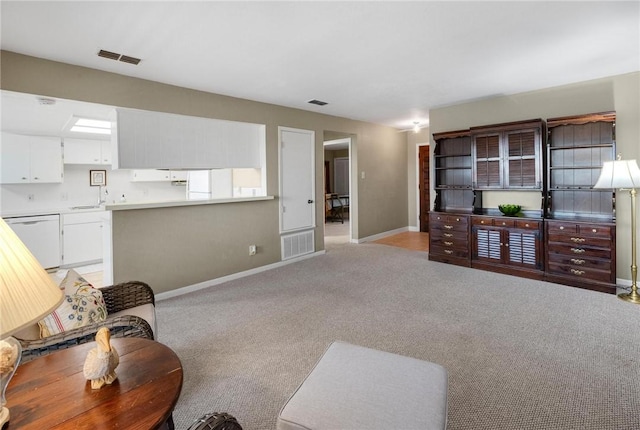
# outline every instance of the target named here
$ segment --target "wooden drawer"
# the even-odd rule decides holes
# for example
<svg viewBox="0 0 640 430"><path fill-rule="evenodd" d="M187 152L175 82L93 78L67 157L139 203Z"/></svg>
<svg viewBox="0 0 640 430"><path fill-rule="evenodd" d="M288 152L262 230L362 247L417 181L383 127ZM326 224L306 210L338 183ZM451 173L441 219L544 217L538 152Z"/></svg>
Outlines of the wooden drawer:
<svg viewBox="0 0 640 430"><path fill-rule="evenodd" d="M611 270L611 260L605 259L600 259L582 256L575 256L562 254L550 253L549 256L549 263L557 265L559 264L578 269L584 269L582 268L609 271Z"/></svg>
<svg viewBox="0 0 640 430"><path fill-rule="evenodd" d="M553 253L574 257L590 257L606 259L612 259L612 250L608 247L599 248L582 245L559 243L548 243L548 253L550 257Z"/></svg>
<svg viewBox="0 0 640 430"><path fill-rule="evenodd" d="M429 252L433 254L440 255L445 255L450 257L467 258L469 257L468 248L465 246L464 248L448 246L440 244L431 244Z"/></svg>
<svg viewBox="0 0 640 430"><path fill-rule="evenodd" d="M539 230L541 226L541 221L530 220L528 219L524 219L522 220L516 220L515 223L516 228L522 229L533 230Z"/></svg>
<svg viewBox="0 0 640 430"><path fill-rule="evenodd" d="M604 282L613 282L611 279L612 275L610 270L599 270L582 267L576 267L572 265L567 265L553 262L549 262L548 267L549 272L586 280L590 280Z"/></svg>
<svg viewBox="0 0 640 430"><path fill-rule="evenodd" d="M610 237L591 237L578 234L568 235L564 235L552 233L548 233L548 241L550 246L558 244L559 245L566 245L580 247L594 247L610 249L612 243Z"/></svg>
<svg viewBox="0 0 640 430"><path fill-rule="evenodd" d="M438 240L442 239L447 240L457 240L468 241L468 231L453 230L437 229L432 229L430 234L430 238Z"/></svg>
<svg viewBox="0 0 640 430"><path fill-rule="evenodd" d="M436 213L430 213L430 230L435 231L435 230L450 231L468 231L468 217L459 215L451 215Z"/></svg>
<svg viewBox="0 0 640 430"><path fill-rule="evenodd" d="M587 237L597 237L610 238L612 234L612 226L604 225L583 224L567 222L557 222L547 221L547 231L549 235L556 234L571 235L575 235Z"/></svg>

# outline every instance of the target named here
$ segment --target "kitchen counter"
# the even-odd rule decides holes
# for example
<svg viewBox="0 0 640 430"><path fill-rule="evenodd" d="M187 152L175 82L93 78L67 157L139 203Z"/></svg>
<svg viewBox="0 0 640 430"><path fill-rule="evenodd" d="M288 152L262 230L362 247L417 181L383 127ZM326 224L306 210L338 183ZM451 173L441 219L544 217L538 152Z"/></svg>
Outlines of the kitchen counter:
<svg viewBox="0 0 640 430"><path fill-rule="evenodd" d="M27 216L33 216L57 214L83 213L90 212L101 212L105 211L105 206L103 205L98 207L90 207L79 209L72 209L72 207L44 208L36 209L32 209L9 211L4 211L0 214L2 218L20 217Z"/></svg>
<svg viewBox="0 0 640 430"><path fill-rule="evenodd" d="M148 202L129 202L109 204L106 205L105 209L110 211L131 210L140 209L163 208L170 207L191 206L217 204L250 202L255 201L273 200L275 196L256 196L258 197L238 198L210 199L196 200L180 200Z"/></svg>

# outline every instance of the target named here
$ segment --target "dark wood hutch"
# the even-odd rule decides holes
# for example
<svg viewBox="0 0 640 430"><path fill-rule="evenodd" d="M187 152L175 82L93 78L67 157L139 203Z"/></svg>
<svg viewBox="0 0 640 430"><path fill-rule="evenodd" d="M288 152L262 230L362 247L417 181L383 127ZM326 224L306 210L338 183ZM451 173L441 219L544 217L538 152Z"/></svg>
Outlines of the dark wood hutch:
<svg viewBox="0 0 640 430"><path fill-rule="evenodd" d="M611 293L616 292L615 227L615 193L610 190L594 190L593 186L599 177L602 164L615 158L615 112L607 112L543 120L539 119L475 127L465 130L434 134L434 187L436 196L433 210L430 214L430 260L542 280ZM503 216L496 208L485 208L482 204L482 192L488 190L528 190L540 192L540 209L526 209L516 217Z"/></svg>

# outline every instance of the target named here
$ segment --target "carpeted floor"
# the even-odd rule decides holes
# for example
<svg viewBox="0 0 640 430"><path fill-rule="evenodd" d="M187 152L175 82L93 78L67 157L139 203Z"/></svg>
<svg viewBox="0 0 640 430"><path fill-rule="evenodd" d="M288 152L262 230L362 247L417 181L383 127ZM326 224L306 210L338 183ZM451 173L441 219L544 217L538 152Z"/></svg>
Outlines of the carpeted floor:
<svg viewBox="0 0 640 430"><path fill-rule="evenodd" d="M236 416L246 430L274 430L278 411L312 367L329 343L336 339L439 363L449 370L449 430L520 429L632 430L640 428L640 307L621 301L614 296L559 285L430 262L426 253L372 244L340 244L329 247L327 254L270 271L157 303L160 340L176 351L184 367L184 386L174 414L177 429L185 429L198 417L211 411L228 412ZM397 429L403 429L401 417Z"/></svg>

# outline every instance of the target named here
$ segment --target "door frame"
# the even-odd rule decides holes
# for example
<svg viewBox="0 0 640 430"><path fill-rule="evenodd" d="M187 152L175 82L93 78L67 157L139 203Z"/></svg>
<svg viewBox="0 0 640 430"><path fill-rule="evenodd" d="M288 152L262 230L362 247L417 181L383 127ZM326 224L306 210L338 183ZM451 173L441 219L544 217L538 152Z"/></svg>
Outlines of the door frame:
<svg viewBox="0 0 640 430"><path fill-rule="evenodd" d="M324 149L328 146L339 144L347 144L348 148L348 156L349 160L348 167L349 191L349 242L354 243L358 243L358 240L354 238L354 223L357 222L355 214L357 214L357 196L353 194L356 192L356 188L353 183L354 161L352 147L354 138L348 137L347 138L343 138L326 141L323 142L323 160L324 158ZM323 239L324 237L324 227L323 229Z"/></svg>
<svg viewBox="0 0 640 430"><path fill-rule="evenodd" d="M415 145L416 157L415 169L416 175L416 184L415 188L416 198L416 222L415 231L420 232L420 211L421 207L420 178L420 161L419 157L420 147L425 146L430 146L430 141L425 143L419 143ZM429 195L430 199L429 204L429 208L431 208L432 198L432 189L431 185L433 182L432 173L433 169L430 167L429 172L429 182L430 186ZM431 151L430 149L429 154L430 161L429 159L430 166L432 161Z"/></svg>

